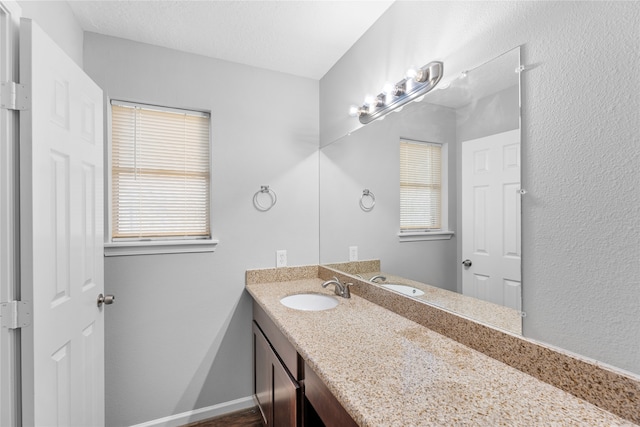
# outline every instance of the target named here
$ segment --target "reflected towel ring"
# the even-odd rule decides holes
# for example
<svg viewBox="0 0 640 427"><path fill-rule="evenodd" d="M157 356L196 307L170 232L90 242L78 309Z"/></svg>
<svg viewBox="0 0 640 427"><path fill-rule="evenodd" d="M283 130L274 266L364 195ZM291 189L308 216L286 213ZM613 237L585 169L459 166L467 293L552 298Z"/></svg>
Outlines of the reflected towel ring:
<svg viewBox="0 0 640 427"><path fill-rule="evenodd" d="M254 206L260 211L265 212L269 210L276 204L277 200L277 196L274 190L270 189L268 185L260 187L262 188L254 194L253 201ZM265 206L260 203L258 199L261 193L265 193L269 195L271 200L269 205Z"/></svg>
<svg viewBox="0 0 640 427"><path fill-rule="evenodd" d="M370 190L366 189L364 189L361 197L359 202L360 206L363 211L367 212L371 211L374 207L376 202L375 196ZM365 197L367 197L371 199L372 200L368 203L365 202Z"/></svg>

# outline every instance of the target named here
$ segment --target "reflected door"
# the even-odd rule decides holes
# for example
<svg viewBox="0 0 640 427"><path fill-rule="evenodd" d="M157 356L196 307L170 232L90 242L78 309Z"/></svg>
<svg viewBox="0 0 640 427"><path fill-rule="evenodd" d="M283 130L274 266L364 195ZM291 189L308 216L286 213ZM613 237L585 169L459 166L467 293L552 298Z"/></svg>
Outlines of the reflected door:
<svg viewBox="0 0 640 427"><path fill-rule="evenodd" d="M521 310L521 239L520 174L520 129L477 139L462 142L462 252L463 260L469 260L459 266L463 269L462 277L463 294L519 310Z"/></svg>
<svg viewBox="0 0 640 427"><path fill-rule="evenodd" d="M31 325L22 329L22 363L23 425L50 426L104 426L104 312L97 304L98 295L103 292L103 166L102 91L39 27L24 18L20 24L20 82L26 85L31 98L30 107L20 113L21 280L22 300L33 303L33 320Z"/></svg>

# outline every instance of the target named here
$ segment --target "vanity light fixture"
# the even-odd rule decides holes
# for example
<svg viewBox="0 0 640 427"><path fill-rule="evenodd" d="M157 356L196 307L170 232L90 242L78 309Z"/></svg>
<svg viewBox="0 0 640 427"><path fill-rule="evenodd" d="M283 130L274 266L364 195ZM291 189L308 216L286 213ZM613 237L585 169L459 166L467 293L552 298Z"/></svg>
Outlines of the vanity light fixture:
<svg viewBox="0 0 640 427"><path fill-rule="evenodd" d="M395 84L387 83L384 87L382 92L376 96L367 96L362 106L352 105L349 112L350 116L358 116L360 123L366 124L423 95L430 91L436 86L443 76L443 62L432 62L418 69L410 69L407 73L407 77Z"/></svg>

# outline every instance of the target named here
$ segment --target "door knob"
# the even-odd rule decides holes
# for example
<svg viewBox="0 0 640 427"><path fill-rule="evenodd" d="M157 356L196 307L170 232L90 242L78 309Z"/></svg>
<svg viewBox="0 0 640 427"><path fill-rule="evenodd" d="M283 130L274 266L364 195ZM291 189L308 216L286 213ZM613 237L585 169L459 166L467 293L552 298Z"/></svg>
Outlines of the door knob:
<svg viewBox="0 0 640 427"><path fill-rule="evenodd" d="M462 260L462 264L463 266L468 268L468 267L472 266L472 261L468 259L467 259L463 261Z"/></svg>
<svg viewBox="0 0 640 427"><path fill-rule="evenodd" d="M109 305L113 303L115 299L115 296L111 295L107 295L105 296L101 293L98 297L97 302L97 306L100 307L104 304Z"/></svg>

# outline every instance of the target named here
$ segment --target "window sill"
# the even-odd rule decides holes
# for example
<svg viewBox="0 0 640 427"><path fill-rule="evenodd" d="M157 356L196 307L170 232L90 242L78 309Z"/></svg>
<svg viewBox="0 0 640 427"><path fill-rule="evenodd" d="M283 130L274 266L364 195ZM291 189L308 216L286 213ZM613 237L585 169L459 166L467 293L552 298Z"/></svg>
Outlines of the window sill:
<svg viewBox="0 0 640 427"><path fill-rule="evenodd" d="M398 233L399 241L402 242L429 241L436 240L449 240L456 233L453 231L435 231L433 232L420 232L402 233Z"/></svg>
<svg viewBox="0 0 640 427"><path fill-rule="evenodd" d="M109 243L104 243L104 257L119 256L142 255L165 254L192 253L214 252L219 241L214 239L208 240L183 240L169 241L165 240L161 241L141 241Z"/></svg>

